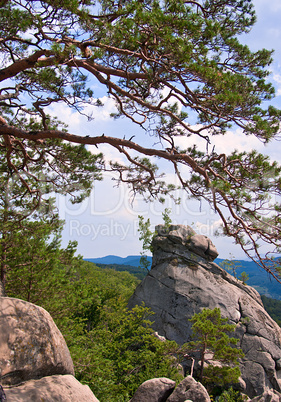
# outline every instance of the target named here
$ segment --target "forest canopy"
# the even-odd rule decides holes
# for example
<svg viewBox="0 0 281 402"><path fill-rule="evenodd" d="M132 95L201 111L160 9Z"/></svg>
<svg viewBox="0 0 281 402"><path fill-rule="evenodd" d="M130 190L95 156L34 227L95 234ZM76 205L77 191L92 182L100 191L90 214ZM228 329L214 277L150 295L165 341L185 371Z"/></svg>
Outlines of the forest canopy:
<svg viewBox="0 0 281 402"><path fill-rule="evenodd" d="M225 235L233 237L246 253L279 280L278 266L269 258L280 252L280 212L281 170L277 163L258 151L240 152L230 148L229 154L220 154L209 146L213 136L224 135L228 130L238 128L246 135L256 137L266 144L280 135L280 110L269 104L276 93L268 78L273 51L263 49L254 52L239 41L239 35L249 32L256 19L252 2L248 0L173 0L63 1L52 0L48 1L0 1L0 55L1 59L0 80L0 125L3 184L7 178L19 184L19 188L12 187L21 203L19 189L30 197L30 205L39 205L43 195L55 191L66 193L81 190L81 196L73 200L78 202L90 192L93 178L100 179L103 171L112 171L118 174L119 181L129 185L133 193L140 193L145 199L158 198L171 194L176 187L167 182L155 163L159 158L171 164L180 186L193 198L206 200L220 217ZM108 97L116 102L117 111L112 118L124 117L143 129L143 140L138 142L126 133L123 138L94 131L89 136L73 134L70 121L69 128L49 114L50 107L62 104L85 115L93 106L103 108L103 102L93 94L90 81L100 86ZM99 151L95 156L85 149L85 145L98 145L108 144L120 153L127 162L113 161L108 163ZM189 137L195 144L187 149L180 148L178 138ZM206 152L199 151L195 145L198 138L206 140ZM263 259L259 247L265 243L272 254ZM154 137L154 147L147 147L144 139ZM4 199L2 205L8 217L7 204ZM16 211L21 207L16 203L12 210Z"/></svg>

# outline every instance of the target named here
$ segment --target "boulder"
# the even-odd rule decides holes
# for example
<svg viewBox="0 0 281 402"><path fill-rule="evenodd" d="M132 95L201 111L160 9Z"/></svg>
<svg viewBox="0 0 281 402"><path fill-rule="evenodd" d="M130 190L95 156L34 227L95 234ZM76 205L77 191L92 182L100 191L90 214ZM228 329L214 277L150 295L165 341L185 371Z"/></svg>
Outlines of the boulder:
<svg viewBox="0 0 281 402"><path fill-rule="evenodd" d="M174 389L176 384L176 382L164 377L162 378L157 378L146 381L140 385L130 402L165 402Z"/></svg>
<svg viewBox="0 0 281 402"><path fill-rule="evenodd" d="M68 349L64 339L48 312L42 308L19 299L4 297L0 297L0 382L3 385L14 385L30 379L34 379L57 374L74 374L74 370L72 360Z"/></svg>
<svg viewBox="0 0 281 402"><path fill-rule="evenodd" d="M30 380L21 385L8 388L4 387L5 394L8 401L18 402L35 401L70 402L70 401L89 402L98 402L91 390L87 385L83 385L71 375L54 375L35 380Z"/></svg>
<svg viewBox="0 0 281 402"><path fill-rule="evenodd" d="M192 377L188 376L179 384L175 390L167 400L167 402L186 402L187 400L204 402L210 402L211 400L206 389L202 384L198 382Z"/></svg>
<svg viewBox="0 0 281 402"><path fill-rule="evenodd" d="M158 235L154 238L153 245L154 252L151 270L135 291L128 304L130 308L143 302L154 311L153 320L153 328L159 335L182 344L191 340L191 324L189 320L195 313L199 313L202 309L219 307L223 318L228 318L229 322L236 325L236 336L245 355L240 364L242 376L240 383L244 385L241 390L252 398L263 393L270 387L281 393L281 329L271 318L264 309L260 296L254 288L244 285L212 261L217 255L217 251L211 241L204 236L196 235L193 229L182 225L172 225L168 231L160 225L156 227Z"/></svg>

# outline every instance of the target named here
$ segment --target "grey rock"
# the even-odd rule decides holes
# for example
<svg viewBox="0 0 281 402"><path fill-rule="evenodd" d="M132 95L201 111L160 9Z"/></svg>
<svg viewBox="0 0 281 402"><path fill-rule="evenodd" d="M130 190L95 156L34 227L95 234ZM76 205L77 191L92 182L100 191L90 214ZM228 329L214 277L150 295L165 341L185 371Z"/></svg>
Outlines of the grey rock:
<svg viewBox="0 0 281 402"><path fill-rule="evenodd" d="M281 394L274 390L269 390L271 389L267 390L263 393L263 394L252 399L251 398L251 402L280 402L281 400Z"/></svg>
<svg viewBox="0 0 281 402"><path fill-rule="evenodd" d="M279 359L277 359L276 362L276 369L279 370L281 369L281 358Z"/></svg>
<svg viewBox="0 0 281 402"><path fill-rule="evenodd" d="M8 401L19 402L36 401L69 402L75 401L84 402L98 402L98 400L87 385L83 385L71 375L54 375L35 380L30 380L21 385L9 388L3 387Z"/></svg>
<svg viewBox="0 0 281 402"><path fill-rule="evenodd" d="M168 236L168 234L171 238L172 236L176 237L179 237L180 241L180 243L185 242L187 242L190 237L194 235L196 235L196 233L192 227L185 225L170 225L168 229L167 229L165 225L161 224L163 225L158 225L155 227L155 231L157 232L159 236Z"/></svg>
<svg viewBox="0 0 281 402"><path fill-rule="evenodd" d="M17 299L6 297L0 297L0 377L2 385L10 385L17 384L30 379L36 379L45 376L60 374L74 374L74 370L72 360L68 349L64 339L48 312L42 308L30 303Z"/></svg>
<svg viewBox="0 0 281 402"><path fill-rule="evenodd" d="M167 402L184 402L187 400L191 400L195 402L210 402L211 400L205 388L202 384L198 382L192 377L188 376L179 384L175 390L167 400Z"/></svg>
<svg viewBox="0 0 281 402"><path fill-rule="evenodd" d="M158 235L156 241L154 241L153 247L159 247L166 251L173 251L173 246L177 245L182 246L191 252L196 254L210 261L212 261L218 256L218 252L213 244L210 239L205 236L196 234L194 230L191 227L182 225L171 225L168 230L164 225L159 225L155 228Z"/></svg>
<svg viewBox="0 0 281 402"><path fill-rule="evenodd" d="M270 384L266 376L264 369L260 364L250 360L245 362L245 358L240 366L242 378L243 378L246 384L246 389L244 392L252 398L257 395L262 394L267 388Z"/></svg>
<svg viewBox="0 0 281 402"><path fill-rule="evenodd" d="M204 237L194 234L193 229L179 225L175 225L165 232L157 226L158 236L154 237L153 246L154 250L152 268L146 277L137 288L129 303L129 307L143 303L154 311L153 320L153 328L159 335L182 344L191 340L191 324L188 320L196 313L200 312L204 308L220 307L222 316L237 325L235 335L239 340L239 345L245 354L245 358L241 359L240 366L242 374L240 382L247 388L242 390L252 398L263 393L268 388L272 388L281 393L281 329L271 318L264 309L260 296L254 288L244 285L216 264L210 260L216 255L216 250L209 240Z"/></svg>
<svg viewBox="0 0 281 402"><path fill-rule="evenodd" d="M195 235L190 238L190 240L188 244L187 244L190 250L208 260L211 261L218 257L218 253L215 247L211 241L211 240L206 237L207 236L199 235Z"/></svg>
<svg viewBox="0 0 281 402"><path fill-rule="evenodd" d="M140 386L137 390L130 402L165 402L174 389L176 384L176 382L164 377L162 378L157 378L146 381L142 384Z"/></svg>

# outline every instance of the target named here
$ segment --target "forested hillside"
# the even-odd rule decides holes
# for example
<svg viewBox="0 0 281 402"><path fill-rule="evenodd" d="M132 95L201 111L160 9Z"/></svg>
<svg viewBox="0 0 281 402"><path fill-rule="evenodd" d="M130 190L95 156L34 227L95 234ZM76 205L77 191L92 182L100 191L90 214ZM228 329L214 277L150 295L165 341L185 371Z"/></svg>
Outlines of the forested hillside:
<svg viewBox="0 0 281 402"><path fill-rule="evenodd" d="M267 297L263 295L261 297L265 308L266 310L273 319L277 322L280 327L281 325L281 301Z"/></svg>
<svg viewBox="0 0 281 402"><path fill-rule="evenodd" d="M76 378L84 384L88 384L98 399L102 402L128 401L140 384L149 378L166 376L176 380L182 379L174 365L174 360L170 354L178 348L174 342L168 342L164 344L152 334L149 318L153 320L150 310L144 307L137 307L128 313L126 305L139 280L127 272L118 272L107 268L103 269L74 256L54 267L50 266L44 273L44 287L40 281L41 288L36 286L27 294L24 286L21 287L7 281L7 295L29 300L45 308L49 311L63 335L69 348L74 363ZM48 287L48 283L53 283L53 278L57 281L54 289ZM41 268L39 264L34 270L38 270L38 276ZM21 279L17 278L20 286Z"/></svg>
<svg viewBox="0 0 281 402"><path fill-rule="evenodd" d="M145 269L141 267L127 265L115 264L94 264L97 266L104 269L112 269L119 272L128 272L133 275L137 278L141 280L146 276L148 271Z"/></svg>

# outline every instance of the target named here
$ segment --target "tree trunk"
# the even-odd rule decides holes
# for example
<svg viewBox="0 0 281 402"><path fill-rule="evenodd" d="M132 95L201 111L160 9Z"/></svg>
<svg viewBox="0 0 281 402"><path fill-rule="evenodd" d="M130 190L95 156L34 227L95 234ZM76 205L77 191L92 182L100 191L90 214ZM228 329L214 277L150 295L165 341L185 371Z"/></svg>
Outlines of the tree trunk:
<svg viewBox="0 0 281 402"><path fill-rule="evenodd" d="M201 362L200 371L200 375L199 379L201 383L202 382L203 376L204 365L205 359L206 345L205 343L201 352Z"/></svg>

